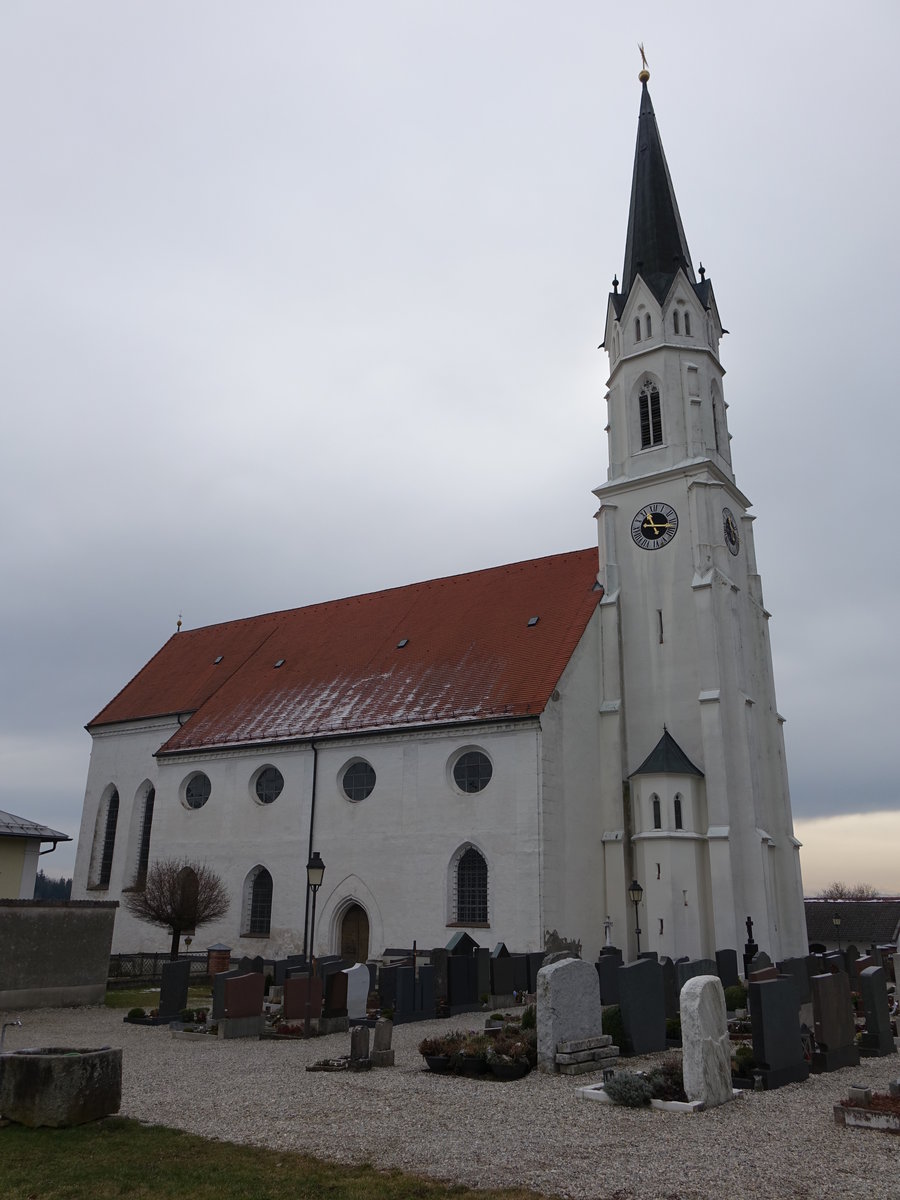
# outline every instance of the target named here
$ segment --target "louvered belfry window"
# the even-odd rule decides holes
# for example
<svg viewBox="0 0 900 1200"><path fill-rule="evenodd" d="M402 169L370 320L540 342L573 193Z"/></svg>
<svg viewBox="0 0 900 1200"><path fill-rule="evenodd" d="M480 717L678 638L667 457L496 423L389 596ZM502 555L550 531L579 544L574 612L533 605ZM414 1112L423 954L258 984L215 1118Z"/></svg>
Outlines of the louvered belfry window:
<svg viewBox="0 0 900 1200"><path fill-rule="evenodd" d="M457 869L457 922L464 924L487 924L488 916L487 891L487 864L482 855L473 848L469 848L460 858Z"/></svg>
<svg viewBox="0 0 900 1200"><path fill-rule="evenodd" d="M641 438L641 448L648 448L662 443L662 431L660 397L658 386L648 380L643 386L639 398L639 403Z"/></svg>

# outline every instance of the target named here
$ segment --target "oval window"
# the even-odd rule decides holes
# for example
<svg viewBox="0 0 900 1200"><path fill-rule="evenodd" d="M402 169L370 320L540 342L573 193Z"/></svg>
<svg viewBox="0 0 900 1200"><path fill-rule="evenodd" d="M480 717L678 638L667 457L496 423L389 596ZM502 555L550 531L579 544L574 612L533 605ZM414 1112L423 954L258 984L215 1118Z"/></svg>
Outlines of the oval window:
<svg viewBox="0 0 900 1200"><path fill-rule="evenodd" d="M204 773L197 773L188 779L185 789L185 804L192 809L202 808L208 800L211 794L211 784L209 779Z"/></svg>
<svg viewBox="0 0 900 1200"><path fill-rule="evenodd" d="M349 800L356 802L363 800L369 797L374 789L376 781L376 774L373 767L366 760L357 760L349 765L344 772L342 778L342 789Z"/></svg>
<svg viewBox="0 0 900 1200"><path fill-rule="evenodd" d="M280 795L284 786L284 780L280 771L272 766L266 766L257 775L255 783L255 794L260 804L272 804Z"/></svg>
<svg viewBox="0 0 900 1200"><path fill-rule="evenodd" d="M474 750L462 753L453 765L453 777L458 788L465 793L477 793L486 788L492 777L492 765L490 759L481 751Z"/></svg>

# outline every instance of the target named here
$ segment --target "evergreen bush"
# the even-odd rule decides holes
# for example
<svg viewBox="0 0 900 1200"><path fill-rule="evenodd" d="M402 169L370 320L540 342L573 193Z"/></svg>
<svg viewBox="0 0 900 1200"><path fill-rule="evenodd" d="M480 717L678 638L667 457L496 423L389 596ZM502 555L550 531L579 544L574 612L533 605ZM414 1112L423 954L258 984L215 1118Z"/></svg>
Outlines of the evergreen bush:
<svg viewBox="0 0 900 1200"><path fill-rule="evenodd" d="M605 1091L616 1104L636 1108L649 1105L652 1095L651 1086L646 1077L627 1071L619 1071L604 1086Z"/></svg>

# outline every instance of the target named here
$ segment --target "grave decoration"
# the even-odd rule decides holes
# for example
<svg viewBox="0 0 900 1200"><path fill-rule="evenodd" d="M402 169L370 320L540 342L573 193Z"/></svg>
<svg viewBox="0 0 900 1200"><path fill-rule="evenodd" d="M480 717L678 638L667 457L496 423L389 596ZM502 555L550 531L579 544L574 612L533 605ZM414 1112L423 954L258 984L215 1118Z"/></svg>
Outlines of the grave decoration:
<svg viewBox="0 0 900 1200"><path fill-rule="evenodd" d="M702 1101L689 1101L684 1087L681 1063L677 1056L667 1056L660 1065L647 1072L611 1071L603 1083L577 1089L580 1098L638 1108L645 1107L658 1110L688 1113L699 1111L704 1107Z"/></svg>
<svg viewBox="0 0 900 1200"><path fill-rule="evenodd" d="M445 1034L423 1039L419 1044L419 1051L425 1059L428 1069L437 1074L450 1074L476 1077L489 1075L495 1079L510 1080L521 1078L535 1066L537 1061L537 1038L535 1029L522 1028L517 1022L509 1022L493 1035L478 1031L451 1030Z"/></svg>
<svg viewBox="0 0 900 1200"><path fill-rule="evenodd" d="M834 1117L835 1123L850 1127L888 1132L900 1134L900 1081L891 1085L891 1090L889 1094L874 1092L870 1089L862 1086L850 1086L848 1098L834 1106Z"/></svg>

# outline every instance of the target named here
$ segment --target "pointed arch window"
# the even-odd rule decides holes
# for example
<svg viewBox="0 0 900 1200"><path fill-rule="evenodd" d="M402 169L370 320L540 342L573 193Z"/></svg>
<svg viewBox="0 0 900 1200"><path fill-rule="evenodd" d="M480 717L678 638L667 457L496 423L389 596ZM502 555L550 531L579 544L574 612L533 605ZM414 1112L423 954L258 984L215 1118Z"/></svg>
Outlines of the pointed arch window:
<svg viewBox="0 0 900 1200"><path fill-rule="evenodd" d="M488 881L487 863L482 855L473 847L469 847L460 858L456 870L456 921L460 924L486 924L488 920L487 885Z"/></svg>
<svg viewBox="0 0 900 1200"><path fill-rule="evenodd" d="M676 830L683 830L682 797L677 793L674 799L674 821Z"/></svg>
<svg viewBox="0 0 900 1200"><path fill-rule="evenodd" d="M652 336L652 324L650 312L645 315L645 329L646 337L649 338Z"/></svg>
<svg viewBox="0 0 900 1200"><path fill-rule="evenodd" d="M642 387L639 397L640 429L641 435L641 449L648 448L662 443L662 432L660 394L657 385L648 379Z"/></svg>
<svg viewBox="0 0 900 1200"><path fill-rule="evenodd" d="M673 314L673 319L674 333L679 336L680 333L680 318L678 310L676 309Z"/></svg>
<svg viewBox="0 0 900 1200"><path fill-rule="evenodd" d="M250 872L245 880L242 921L242 936L268 936L270 932L273 891L273 880L269 871L260 864Z"/></svg>
<svg viewBox="0 0 900 1200"><path fill-rule="evenodd" d="M138 853L138 857L134 887L141 889L145 888L149 858L150 844L155 796L155 788L151 785L144 800Z"/></svg>
<svg viewBox="0 0 900 1200"><path fill-rule="evenodd" d="M635 334L635 341L641 341L641 329L640 318L636 317L634 322Z"/></svg>
<svg viewBox="0 0 900 1200"><path fill-rule="evenodd" d="M684 316L684 332L686 336L691 336L691 326L690 313L687 311L685 311Z"/></svg>
<svg viewBox="0 0 900 1200"><path fill-rule="evenodd" d="M658 796L654 795L652 798L653 830L659 830L662 828L661 809L661 802Z"/></svg>
<svg viewBox="0 0 900 1200"><path fill-rule="evenodd" d="M99 869L98 887L103 888L109 888L114 850L119 808L119 793L114 787L108 798L104 834Z"/></svg>

